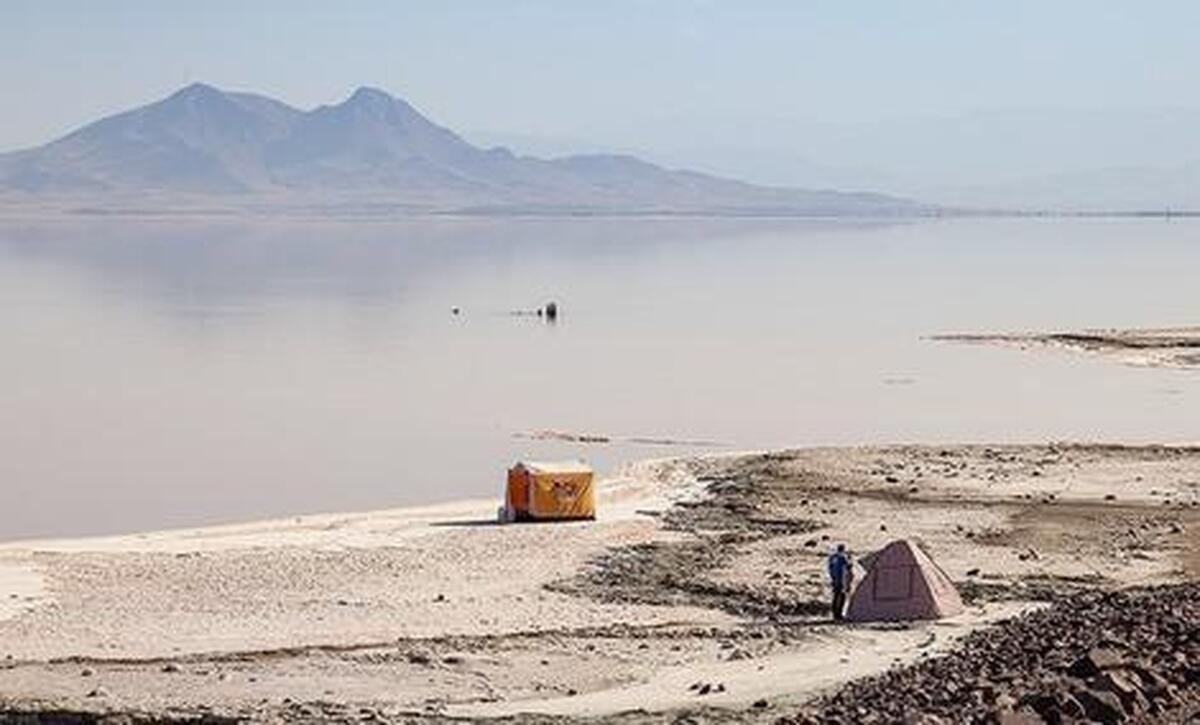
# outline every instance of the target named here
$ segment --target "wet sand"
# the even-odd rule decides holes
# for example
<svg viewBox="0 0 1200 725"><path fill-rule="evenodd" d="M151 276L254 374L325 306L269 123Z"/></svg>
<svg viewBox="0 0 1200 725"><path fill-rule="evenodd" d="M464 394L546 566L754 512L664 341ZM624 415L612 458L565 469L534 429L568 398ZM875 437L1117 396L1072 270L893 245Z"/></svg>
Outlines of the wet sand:
<svg viewBox="0 0 1200 725"><path fill-rule="evenodd" d="M712 719L767 720L802 711L810 701L854 681L953 650L956 642L1002 620L1096 590L1185 582L1200 578L1200 446L1047 445L826 448L655 461L638 464L602 486L599 521L592 523L496 526L495 500L88 540L0 544L0 699L9 709L139 713L157 717L404 719L529 715L639 720L699 712ZM836 540L864 553L900 536L922 539L968 600L968 613L944 622L906 625L834 625L826 614L823 555Z"/></svg>

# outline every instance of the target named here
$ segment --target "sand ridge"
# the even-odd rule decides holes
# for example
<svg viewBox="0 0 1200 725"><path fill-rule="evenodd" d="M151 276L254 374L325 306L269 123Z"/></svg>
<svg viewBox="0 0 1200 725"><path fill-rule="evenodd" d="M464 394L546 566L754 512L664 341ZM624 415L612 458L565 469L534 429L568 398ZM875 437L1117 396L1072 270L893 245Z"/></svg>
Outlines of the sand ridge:
<svg viewBox="0 0 1200 725"><path fill-rule="evenodd" d="M1126 329L1102 329L1071 332L942 334L931 336L932 340L978 344L1004 345L1024 349L1058 349L1084 352L1136 367L1155 367L1188 369L1200 367L1200 327L1183 327Z"/></svg>

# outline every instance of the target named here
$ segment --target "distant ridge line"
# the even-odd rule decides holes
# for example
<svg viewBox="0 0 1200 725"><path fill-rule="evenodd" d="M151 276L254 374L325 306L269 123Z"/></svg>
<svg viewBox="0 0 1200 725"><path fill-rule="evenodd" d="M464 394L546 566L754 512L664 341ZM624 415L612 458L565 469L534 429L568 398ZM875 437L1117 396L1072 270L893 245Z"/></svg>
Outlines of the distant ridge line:
<svg viewBox="0 0 1200 725"><path fill-rule="evenodd" d="M349 213L387 209L390 214L429 213L490 214L884 217L928 215L936 208L882 193L766 187L692 171L667 169L629 155L588 154L545 159L516 155L504 147L480 148L425 117L409 103L377 88L361 87L340 103L303 111L263 95L225 91L203 83L193 83L158 101L100 119L39 147L0 154L0 209L35 208L71 214L200 212L277 213L295 207Z"/></svg>

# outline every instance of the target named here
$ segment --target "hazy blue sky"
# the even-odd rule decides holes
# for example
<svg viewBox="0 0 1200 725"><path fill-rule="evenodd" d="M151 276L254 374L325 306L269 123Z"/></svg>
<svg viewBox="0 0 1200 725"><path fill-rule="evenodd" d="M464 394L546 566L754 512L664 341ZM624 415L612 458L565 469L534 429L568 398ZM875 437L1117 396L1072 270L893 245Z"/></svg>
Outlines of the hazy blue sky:
<svg viewBox="0 0 1200 725"><path fill-rule="evenodd" d="M0 150L40 143L104 114L153 100L192 80L272 95L301 107L339 101L356 85L376 85L407 98L433 118L451 127L550 135L626 144L639 142L638 129L678 119L729 128L730 118L859 121L926 114L947 115L980 108L1191 106L1200 59L1200 2L1165 2L897 0L893 2L825 2L579 1L280 2L208 0L204 2L5 0L0 8L0 83L7 104L0 118Z"/></svg>

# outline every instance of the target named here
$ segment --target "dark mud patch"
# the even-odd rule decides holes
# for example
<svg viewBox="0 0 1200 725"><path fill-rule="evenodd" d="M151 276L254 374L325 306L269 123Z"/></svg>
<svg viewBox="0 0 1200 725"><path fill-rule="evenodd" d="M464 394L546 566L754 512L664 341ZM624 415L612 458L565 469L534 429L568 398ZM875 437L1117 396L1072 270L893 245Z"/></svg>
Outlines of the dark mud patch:
<svg viewBox="0 0 1200 725"><path fill-rule="evenodd" d="M570 580L550 584L551 590L608 602L677 606L693 606L716 609L741 617L760 619L772 619L813 615L827 611L827 603L769 587L735 586L714 581L706 574L732 561L738 543L705 540L674 543L649 543L612 549L591 562L583 573Z"/></svg>
<svg viewBox="0 0 1200 725"><path fill-rule="evenodd" d="M1091 353L1141 353L1145 365L1188 368L1200 365L1200 328L1185 328L1134 330L1105 330L1074 332L1012 334L946 334L930 336L930 340L976 344L993 344L1068 348Z"/></svg>
<svg viewBox="0 0 1200 725"><path fill-rule="evenodd" d="M1056 602L1085 591L1100 589L1115 589L1117 583L1098 575L1062 576L1043 574L1033 574L1009 580L970 579L954 582L964 602L969 605L993 602L1017 601L1026 602Z"/></svg>
<svg viewBox="0 0 1200 725"><path fill-rule="evenodd" d="M776 455L753 457L737 477L716 477L707 479L705 496L699 500L677 503L662 515L664 529L681 534L678 540L613 547L589 562L577 576L548 585L547 589L608 603L624 603L711 608L745 618L774 620L823 613L828 608L824 602L773 586L732 585L715 581L710 574L732 564L748 545L765 539L807 533L824 527L824 522L779 514L784 501L793 500L796 492L805 482L796 479L796 473L783 467L792 457Z"/></svg>
<svg viewBox="0 0 1200 725"><path fill-rule="evenodd" d="M56 708L39 709L35 706L24 707L14 705L9 707L0 702L0 723L7 725L219 725L233 725L247 721L241 718L219 716L207 714L168 716L126 712L120 713L94 712Z"/></svg>

